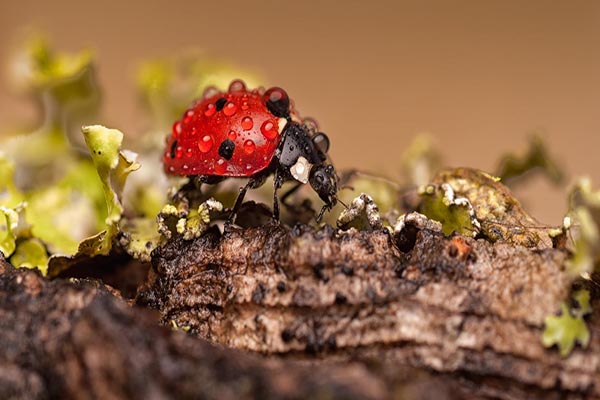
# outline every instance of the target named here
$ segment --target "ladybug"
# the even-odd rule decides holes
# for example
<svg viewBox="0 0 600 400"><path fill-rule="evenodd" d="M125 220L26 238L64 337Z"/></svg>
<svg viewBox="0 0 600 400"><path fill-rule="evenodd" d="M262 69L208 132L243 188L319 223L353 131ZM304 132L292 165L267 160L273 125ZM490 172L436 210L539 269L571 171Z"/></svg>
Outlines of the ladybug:
<svg viewBox="0 0 600 400"><path fill-rule="evenodd" d="M291 105L287 93L278 87L248 90L242 80L234 80L225 93L212 88L207 89L202 99L195 101L182 117L174 123L171 134L167 139L163 161L165 173L172 175L195 177L201 183L214 184L231 177L248 178L246 185L241 187L228 221L232 223L248 189L256 188L262 185L268 176L274 174L274 196L273 219L279 221L279 202L277 193L285 181L294 180L298 183L282 197L282 201L303 184L309 183L325 204L317 217L318 222L326 210L330 210L337 202L338 180L334 167L328 160L329 139L323 132L317 132L310 120L302 121Z"/></svg>

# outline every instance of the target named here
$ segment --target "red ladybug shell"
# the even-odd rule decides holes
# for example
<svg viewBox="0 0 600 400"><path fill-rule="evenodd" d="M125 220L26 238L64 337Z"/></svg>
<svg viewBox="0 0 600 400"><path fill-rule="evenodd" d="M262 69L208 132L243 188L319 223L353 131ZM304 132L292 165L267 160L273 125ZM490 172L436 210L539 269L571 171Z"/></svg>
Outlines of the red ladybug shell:
<svg viewBox="0 0 600 400"><path fill-rule="evenodd" d="M166 149L163 160L165 172L172 175L214 175L232 177L248 177L266 168L270 163L281 138L279 127L279 118L275 116L267 109L262 91L256 90L248 91L242 81L234 81L227 92L216 92L195 103L184 114L182 118L174 123L172 133L167 140ZM219 150L223 145L227 151Z"/></svg>

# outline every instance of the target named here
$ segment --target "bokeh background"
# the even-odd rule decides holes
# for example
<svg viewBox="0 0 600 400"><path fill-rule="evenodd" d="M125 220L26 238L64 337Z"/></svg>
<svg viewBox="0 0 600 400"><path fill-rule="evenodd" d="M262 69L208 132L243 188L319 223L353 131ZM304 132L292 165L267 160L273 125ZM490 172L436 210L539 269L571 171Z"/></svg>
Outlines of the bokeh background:
<svg viewBox="0 0 600 400"><path fill-rule="evenodd" d="M569 174L565 185L556 188L545 179L535 179L515 189L527 208L541 221L558 225L566 208L566 187L575 176L589 175L597 186L600 182L598 158L600 136L600 2L591 0L543 1L354 1L278 0L162 1L126 2L115 0L88 2L74 0L49 2L21 0L0 3L0 60L5 65L11 53L30 29L45 33L57 48L74 51L87 46L95 49L100 81L103 87L103 122L131 134L142 130L144 116L135 97L134 73L141 60L173 55L187 48L196 48L262 75L266 85L283 86L294 99L301 114L315 117L332 140L332 156L339 168L357 167L395 177L399 176L399 154L417 133L427 133L442 152L446 165L470 166L493 171L501 154L526 149L528 135L538 132ZM4 73L0 81L0 131L34 116L32 105L12 93L9 75Z"/></svg>

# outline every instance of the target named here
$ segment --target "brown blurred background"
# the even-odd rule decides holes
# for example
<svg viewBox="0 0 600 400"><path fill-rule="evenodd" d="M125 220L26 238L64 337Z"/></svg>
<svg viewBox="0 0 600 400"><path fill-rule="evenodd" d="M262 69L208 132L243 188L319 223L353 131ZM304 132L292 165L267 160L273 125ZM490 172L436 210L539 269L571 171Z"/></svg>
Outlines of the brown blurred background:
<svg viewBox="0 0 600 400"><path fill-rule="evenodd" d="M129 132L139 131L141 114L136 103L133 78L136 66L143 59L174 54L185 48L196 47L262 74L268 83L286 88L302 114L314 116L332 139L332 155L339 168L358 167L398 177L400 151L417 133L430 133L448 165L467 165L493 171L500 154L525 148L528 133L541 133L553 153L561 159L570 178L587 173L600 186L598 163L600 120L600 2L591 0L541 1L337 1L231 0L183 2L68 1L39 2L20 0L0 3L0 60L3 64L28 27L47 34L57 48L74 51L89 45L95 49L104 96L104 122ZM543 222L559 224L565 209L565 187L555 188L541 178L516 190L526 206ZM26 102L11 95L5 73L0 85L0 131L33 114Z"/></svg>

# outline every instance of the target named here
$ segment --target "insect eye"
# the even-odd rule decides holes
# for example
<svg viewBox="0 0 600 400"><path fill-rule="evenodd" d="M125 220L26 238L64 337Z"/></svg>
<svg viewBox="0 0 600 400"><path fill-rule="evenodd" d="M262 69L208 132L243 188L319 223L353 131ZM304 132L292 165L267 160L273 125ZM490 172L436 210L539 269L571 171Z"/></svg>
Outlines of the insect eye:
<svg viewBox="0 0 600 400"><path fill-rule="evenodd" d="M326 154L328 153L330 143L328 138L326 134L319 132L312 139L313 142L315 146L321 153Z"/></svg>
<svg viewBox="0 0 600 400"><path fill-rule="evenodd" d="M266 91L264 95L264 99L267 107L270 112L274 115L278 117L288 117L289 115L290 100L286 92L282 89L278 87L273 87Z"/></svg>

